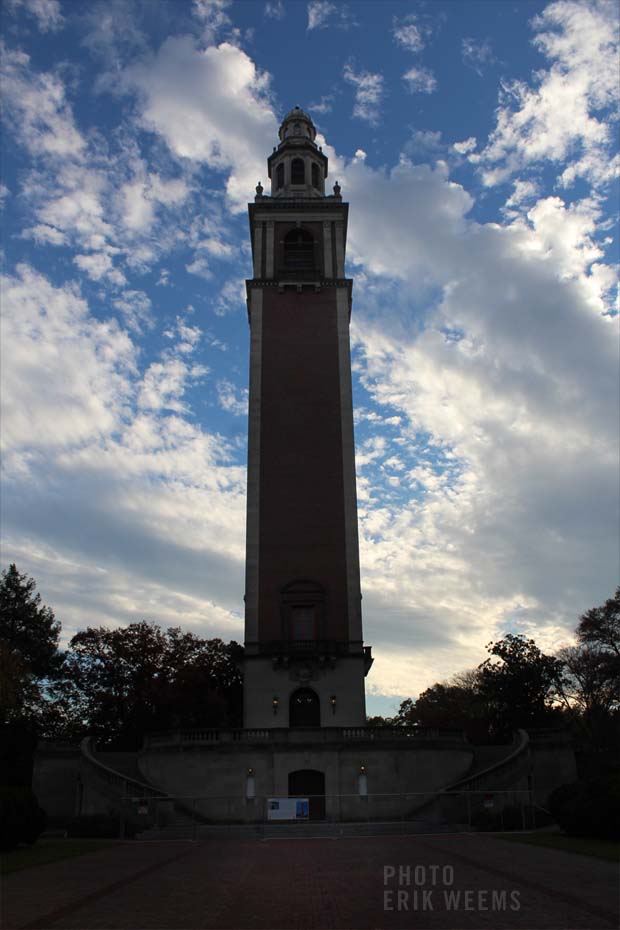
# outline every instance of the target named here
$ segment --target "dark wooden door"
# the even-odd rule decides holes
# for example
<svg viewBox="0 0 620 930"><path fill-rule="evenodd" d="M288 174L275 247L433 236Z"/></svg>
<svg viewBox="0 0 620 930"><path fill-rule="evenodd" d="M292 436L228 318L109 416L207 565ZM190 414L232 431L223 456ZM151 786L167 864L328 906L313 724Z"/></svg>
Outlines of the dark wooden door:
<svg viewBox="0 0 620 930"><path fill-rule="evenodd" d="M322 771L308 769L291 772L288 777L289 797L309 797L309 820L325 820L325 775Z"/></svg>
<svg viewBox="0 0 620 930"><path fill-rule="evenodd" d="M300 688L293 692L290 698L289 707L289 727L320 727L320 704L318 696L311 688Z"/></svg>

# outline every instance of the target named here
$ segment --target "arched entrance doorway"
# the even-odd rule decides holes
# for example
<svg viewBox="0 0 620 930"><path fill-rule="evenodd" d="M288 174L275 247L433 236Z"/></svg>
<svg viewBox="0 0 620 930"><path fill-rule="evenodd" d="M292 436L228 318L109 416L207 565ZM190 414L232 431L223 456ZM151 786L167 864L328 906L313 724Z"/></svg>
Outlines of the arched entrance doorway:
<svg viewBox="0 0 620 930"><path fill-rule="evenodd" d="M306 769L290 772L288 778L288 789L289 797L309 797L309 820L325 820L325 774L319 770Z"/></svg>
<svg viewBox="0 0 620 930"><path fill-rule="evenodd" d="M315 691L309 688L299 688L291 694L289 704L289 727L320 727L320 704L318 696Z"/></svg>

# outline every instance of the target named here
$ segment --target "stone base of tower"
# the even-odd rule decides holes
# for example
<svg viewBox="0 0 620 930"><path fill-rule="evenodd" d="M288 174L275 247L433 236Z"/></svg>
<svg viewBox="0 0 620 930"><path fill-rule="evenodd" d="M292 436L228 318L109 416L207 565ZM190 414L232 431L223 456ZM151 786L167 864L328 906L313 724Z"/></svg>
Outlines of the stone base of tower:
<svg viewBox="0 0 620 930"><path fill-rule="evenodd" d="M274 728L231 731L199 731L151 735L139 755L139 766L145 780L171 796L191 799L197 813L209 823L261 822L269 820L267 806L270 798L320 796L321 816L312 819L344 820L389 819L408 815L429 802L436 792L465 775L471 767L474 751L458 731L409 734L363 727L322 727L303 729Z"/></svg>
<svg viewBox="0 0 620 930"><path fill-rule="evenodd" d="M356 654L314 656L306 658L298 656L294 658L284 655L250 655L247 648L244 663L244 728L332 727L364 727L366 722L364 679L371 661L369 651L360 649Z"/></svg>

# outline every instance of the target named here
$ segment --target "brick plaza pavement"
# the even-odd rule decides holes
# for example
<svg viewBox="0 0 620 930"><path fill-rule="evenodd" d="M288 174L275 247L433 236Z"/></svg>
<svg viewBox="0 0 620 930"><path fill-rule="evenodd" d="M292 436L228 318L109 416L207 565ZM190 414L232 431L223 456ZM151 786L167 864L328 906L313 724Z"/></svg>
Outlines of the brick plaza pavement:
<svg viewBox="0 0 620 930"><path fill-rule="evenodd" d="M492 836L472 834L394 837L209 840L202 842L127 842L73 859L38 866L6 876L2 885L2 930L61 928L84 930L217 930L285 930L289 928L419 930L589 930L618 927L618 888L615 864L556 850L511 843Z"/></svg>

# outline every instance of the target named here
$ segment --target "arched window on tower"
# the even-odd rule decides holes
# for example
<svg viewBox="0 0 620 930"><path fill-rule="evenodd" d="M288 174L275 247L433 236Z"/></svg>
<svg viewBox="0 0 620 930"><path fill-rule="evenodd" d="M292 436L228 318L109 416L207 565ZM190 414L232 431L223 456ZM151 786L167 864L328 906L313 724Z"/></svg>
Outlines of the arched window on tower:
<svg viewBox="0 0 620 930"><path fill-rule="evenodd" d="M277 167L276 172L276 191L284 187L284 164L280 163Z"/></svg>
<svg viewBox="0 0 620 930"><path fill-rule="evenodd" d="M304 161L300 158L296 158L292 160L291 167L291 185L301 185L305 184L305 168Z"/></svg>
<svg viewBox="0 0 620 930"><path fill-rule="evenodd" d="M310 233L303 229L293 229L284 237L284 264L285 270L295 272L311 271L314 270L314 240Z"/></svg>
<svg viewBox="0 0 620 930"><path fill-rule="evenodd" d="M312 182L312 186L318 190L320 185L319 180L319 169L317 164L313 162L311 168Z"/></svg>

